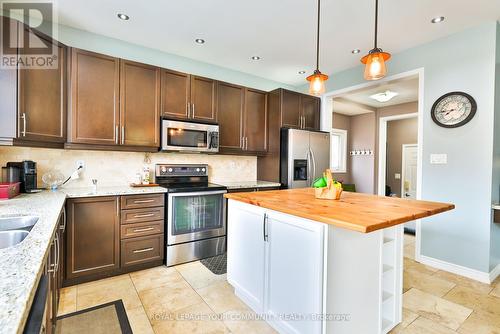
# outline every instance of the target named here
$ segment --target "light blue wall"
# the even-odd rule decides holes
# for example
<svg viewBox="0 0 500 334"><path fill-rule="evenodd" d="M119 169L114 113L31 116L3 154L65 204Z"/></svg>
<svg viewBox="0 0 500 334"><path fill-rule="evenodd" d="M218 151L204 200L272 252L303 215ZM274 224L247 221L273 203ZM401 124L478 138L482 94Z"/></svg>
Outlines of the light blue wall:
<svg viewBox="0 0 500 334"><path fill-rule="evenodd" d="M120 40L103 36L62 25L60 25L58 31L58 40L66 45L117 57L179 71L206 77L254 88L269 91L279 87L291 89L295 89L295 87L242 72L237 71L211 64L198 61L188 58L137 45Z"/></svg>
<svg viewBox="0 0 500 334"><path fill-rule="evenodd" d="M394 55L388 64L389 75L396 74L424 67L424 104L422 148L423 154L422 199L455 203L455 210L422 220L422 255L488 273L490 269L490 244L494 103L496 22L489 22L454 35L428 43ZM463 91L473 95L478 105L477 113L473 120L463 127L455 129L445 129L434 124L430 115L430 110L433 103L439 96L452 91ZM363 83L363 67L359 66L331 76L327 84L327 93L336 90ZM431 153L446 153L448 157L448 165L431 165L429 161ZM299 90L306 91L308 87L302 86Z"/></svg>
<svg viewBox="0 0 500 334"><path fill-rule="evenodd" d="M492 203L500 203L500 24L497 22L496 53L495 86L495 100L494 141L493 164L492 176L493 180L492 185ZM500 224L491 223L491 251L490 270L500 264Z"/></svg>

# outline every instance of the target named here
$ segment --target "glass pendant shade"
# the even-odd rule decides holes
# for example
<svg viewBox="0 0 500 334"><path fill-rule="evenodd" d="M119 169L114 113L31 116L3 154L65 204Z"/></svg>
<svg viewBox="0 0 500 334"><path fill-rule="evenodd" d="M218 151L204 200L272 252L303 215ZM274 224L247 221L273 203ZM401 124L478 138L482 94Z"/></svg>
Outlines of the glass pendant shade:
<svg viewBox="0 0 500 334"><path fill-rule="evenodd" d="M326 92L325 91L325 83L327 79L328 81L328 76L324 74L323 74L318 70L317 69L314 73L306 78L309 83L309 93L317 96L321 95Z"/></svg>
<svg viewBox="0 0 500 334"><path fill-rule="evenodd" d="M385 62L390 59L391 55L390 54L379 49L374 49L369 52L369 54L362 58L361 61L365 65L364 78L367 80L378 80L382 78L387 74L387 70Z"/></svg>

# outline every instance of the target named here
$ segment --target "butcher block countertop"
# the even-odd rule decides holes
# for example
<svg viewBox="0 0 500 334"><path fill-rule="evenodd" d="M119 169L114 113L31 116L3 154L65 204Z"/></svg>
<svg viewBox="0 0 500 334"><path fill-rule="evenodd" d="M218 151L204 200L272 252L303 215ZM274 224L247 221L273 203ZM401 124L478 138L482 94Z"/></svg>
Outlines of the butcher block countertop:
<svg viewBox="0 0 500 334"><path fill-rule="evenodd" d="M311 220L316 221L351 230L367 233L401 224L417 219L423 218L454 209L453 204L404 199L349 192L344 191L340 200L315 199L313 188L281 190L274 191L235 193L225 194L226 198Z"/></svg>

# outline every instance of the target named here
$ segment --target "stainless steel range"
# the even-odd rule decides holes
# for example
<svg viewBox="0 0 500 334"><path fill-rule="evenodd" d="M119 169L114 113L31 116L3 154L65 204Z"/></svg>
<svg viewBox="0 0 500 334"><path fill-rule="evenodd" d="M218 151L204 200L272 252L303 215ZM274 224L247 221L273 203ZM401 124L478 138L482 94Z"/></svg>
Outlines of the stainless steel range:
<svg viewBox="0 0 500 334"><path fill-rule="evenodd" d="M214 256L224 253L226 246L226 209L223 194L227 192L226 187L208 182L208 165L187 165L157 164L155 170L155 182L168 189L166 200L165 228L166 242L166 265L169 266Z"/></svg>

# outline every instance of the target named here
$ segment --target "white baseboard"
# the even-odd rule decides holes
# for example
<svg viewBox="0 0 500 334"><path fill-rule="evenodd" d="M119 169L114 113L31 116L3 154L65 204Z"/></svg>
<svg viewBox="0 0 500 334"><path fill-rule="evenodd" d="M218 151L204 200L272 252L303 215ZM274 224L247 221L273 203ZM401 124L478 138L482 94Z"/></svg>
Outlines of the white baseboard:
<svg viewBox="0 0 500 334"><path fill-rule="evenodd" d="M498 264L489 274L490 283L491 282L493 282L496 278L500 276L500 264Z"/></svg>
<svg viewBox="0 0 500 334"><path fill-rule="evenodd" d="M500 264L490 272L484 272L469 268L454 264L444 261L422 255L420 255L417 261L429 266L446 271L478 281L483 283L490 284L496 277L500 275Z"/></svg>

